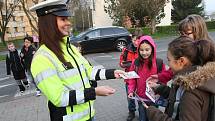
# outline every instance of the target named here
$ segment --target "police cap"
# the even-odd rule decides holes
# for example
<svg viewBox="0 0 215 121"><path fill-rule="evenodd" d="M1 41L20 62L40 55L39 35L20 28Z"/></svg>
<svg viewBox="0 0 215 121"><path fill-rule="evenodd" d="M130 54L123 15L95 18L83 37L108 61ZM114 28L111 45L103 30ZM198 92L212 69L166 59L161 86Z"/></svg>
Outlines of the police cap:
<svg viewBox="0 0 215 121"><path fill-rule="evenodd" d="M38 17L40 16L49 15L47 14L52 14L58 16L71 16L71 14L68 10L67 5L68 0L46 0L48 1L41 2L35 5L30 8L30 11L36 11L36 13Z"/></svg>

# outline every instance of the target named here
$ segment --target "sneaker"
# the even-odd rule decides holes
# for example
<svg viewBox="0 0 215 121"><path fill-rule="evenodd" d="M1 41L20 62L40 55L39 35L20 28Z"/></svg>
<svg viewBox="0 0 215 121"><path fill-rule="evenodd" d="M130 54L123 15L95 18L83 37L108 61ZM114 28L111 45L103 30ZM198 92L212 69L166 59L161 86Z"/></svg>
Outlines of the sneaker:
<svg viewBox="0 0 215 121"><path fill-rule="evenodd" d="M25 91L20 91L21 94L25 93L23 92Z"/></svg>
<svg viewBox="0 0 215 121"><path fill-rule="evenodd" d="M29 88L30 86L30 84L28 84L27 83L26 88Z"/></svg>
<svg viewBox="0 0 215 121"><path fill-rule="evenodd" d="M41 91L37 90L36 92L36 96L41 96Z"/></svg>
<svg viewBox="0 0 215 121"><path fill-rule="evenodd" d="M132 121L135 117L135 112L131 111L133 112L129 111L129 114L127 118L127 121Z"/></svg>

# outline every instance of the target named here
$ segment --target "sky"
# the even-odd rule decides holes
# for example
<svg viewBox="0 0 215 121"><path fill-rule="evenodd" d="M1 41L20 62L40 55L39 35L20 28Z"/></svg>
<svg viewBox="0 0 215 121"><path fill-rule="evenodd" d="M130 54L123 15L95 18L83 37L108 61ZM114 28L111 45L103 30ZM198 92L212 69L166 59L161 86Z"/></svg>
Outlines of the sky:
<svg viewBox="0 0 215 121"><path fill-rule="evenodd" d="M205 2L205 9L206 13L210 12L208 13L215 12L215 0L204 0Z"/></svg>

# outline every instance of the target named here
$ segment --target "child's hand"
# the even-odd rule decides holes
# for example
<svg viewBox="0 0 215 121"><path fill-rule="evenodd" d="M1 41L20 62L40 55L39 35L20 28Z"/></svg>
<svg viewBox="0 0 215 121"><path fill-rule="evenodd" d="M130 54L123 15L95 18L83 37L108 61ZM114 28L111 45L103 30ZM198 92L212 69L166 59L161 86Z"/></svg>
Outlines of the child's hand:
<svg viewBox="0 0 215 121"><path fill-rule="evenodd" d="M157 84L157 83L152 81L148 81L147 83L149 86L149 87L153 88L159 86L159 84Z"/></svg>
<svg viewBox="0 0 215 121"><path fill-rule="evenodd" d="M135 95L133 93L129 93L128 96L128 98L131 98Z"/></svg>
<svg viewBox="0 0 215 121"><path fill-rule="evenodd" d="M32 54L35 54L36 51L33 51Z"/></svg>
<svg viewBox="0 0 215 121"><path fill-rule="evenodd" d="M157 83L158 81L158 75L156 73L155 75L151 75L146 81L148 82L149 81Z"/></svg>

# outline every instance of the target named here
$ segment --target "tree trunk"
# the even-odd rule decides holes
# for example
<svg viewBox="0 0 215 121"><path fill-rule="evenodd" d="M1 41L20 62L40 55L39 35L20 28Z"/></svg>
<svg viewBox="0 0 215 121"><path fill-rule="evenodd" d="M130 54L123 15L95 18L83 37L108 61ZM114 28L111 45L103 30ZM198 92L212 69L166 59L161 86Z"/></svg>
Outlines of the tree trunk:
<svg viewBox="0 0 215 121"><path fill-rule="evenodd" d="M84 12L82 8L81 12L82 10L82 31L84 31L85 24L84 17Z"/></svg>
<svg viewBox="0 0 215 121"><path fill-rule="evenodd" d="M3 45L7 45L6 44L4 36L5 38L5 32L7 31L3 30L2 29L1 38L1 42L3 42Z"/></svg>
<svg viewBox="0 0 215 121"><path fill-rule="evenodd" d="M37 34L39 33L38 29L36 28L32 22L31 17L34 18L28 10L26 9L25 5L24 1L25 2L24 0L22 1L21 2L23 10L25 13L28 19L30 25ZM34 20L36 21L35 18Z"/></svg>
<svg viewBox="0 0 215 121"><path fill-rule="evenodd" d="M156 18L152 18L151 21L151 34L154 34L156 30Z"/></svg>

